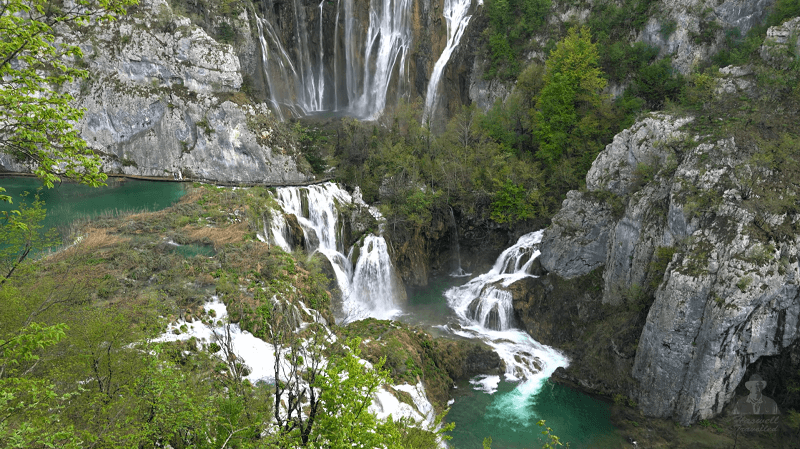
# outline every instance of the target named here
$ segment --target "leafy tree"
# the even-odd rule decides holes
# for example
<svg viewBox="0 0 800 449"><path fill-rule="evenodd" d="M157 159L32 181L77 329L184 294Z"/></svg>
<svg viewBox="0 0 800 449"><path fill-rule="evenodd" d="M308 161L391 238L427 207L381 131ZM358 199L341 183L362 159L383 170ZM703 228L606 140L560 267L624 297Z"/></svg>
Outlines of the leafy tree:
<svg viewBox="0 0 800 449"><path fill-rule="evenodd" d="M320 398L323 412L319 415L317 424L310 439L314 447L335 449L366 448L399 448L400 433L392 420L380 420L368 411L373 395L381 386L389 381L389 374L381 368L386 359L383 359L372 368L365 367L360 359L359 339L347 341L344 354L330 360L323 376L318 377L314 385L322 391Z"/></svg>
<svg viewBox="0 0 800 449"><path fill-rule="evenodd" d="M43 232L43 222L46 213L43 202L37 196L31 204L24 201L19 205L19 209L14 211L3 211L0 217L0 255L0 287L4 284L14 273L30 253L55 245L58 241L55 229Z"/></svg>
<svg viewBox="0 0 800 449"><path fill-rule="evenodd" d="M83 56L79 46L56 41L55 33L58 27L96 25L100 22L113 20L114 15L124 13L126 5L136 4L136 0L79 0L69 3L40 0L1 0L0 5L0 124L0 151L20 161L33 165L34 172L49 188L63 176L93 186L101 186L107 177L99 171L101 163L100 157L90 150L73 126L83 115L83 111L71 104L73 97L62 89L65 84L87 76L87 71L76 67L76 62ZM9 195L0 195L0 200L11 201ZM0 193L6 191L0 186Z"/></svg>
<svg viewBox="0 0 800 449"><path fill-rule="evenodd" d="M595 140L602 130L596 121L597 116L602 110L604 99L601 94L607 83L598 64L598 54L596 45L592 43L589 28L571 28L563 41L559 42L546 61L546 70L543 87L537 103L537 113L535 119L538 126L537 135L540 144L538 156L550 166L555 165L566 151L568 155L585 146L583 142Z"/></svg>
<svg viewBox="0 0 800 449"><path fill-rule="evenodd" d="M537 189L528 190L522 185L515 184L509 180L501 183L492 205L492 209L491 218L498 223L515 222L532 218L536 215L537 208L539 201L539 193Z"/></svg>
<svg viewBox="0 0 800 449"><path fill-rule="evenodd" d="M81 447L81 442L72 426L61 422L59 413L74 394L59 394L54 384L48 380L28 376L29 371L39 363L41 350L54 345L64 338L66 326L62 324L47 326L37 323L31 323L10 336L0 335L0 441L4 441L4 447L13 448L55 447L76 448Z"/></svg>

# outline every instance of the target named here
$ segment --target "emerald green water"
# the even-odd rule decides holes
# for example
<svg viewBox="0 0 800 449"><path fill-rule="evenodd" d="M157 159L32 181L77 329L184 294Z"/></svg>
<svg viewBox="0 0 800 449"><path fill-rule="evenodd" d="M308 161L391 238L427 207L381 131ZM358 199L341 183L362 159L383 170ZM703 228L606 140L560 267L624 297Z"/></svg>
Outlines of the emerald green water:
<svg viewBox="0 0 800 449"><path fill-rule="evenodd" d="M540 449L547 441L541 433L543 428L537 425L538 420L544 420L561 442L574 449L594 448L611 449L627 447L623 438L617 433L610 420L610 404L563 386L549 382L542 384L528 383L512 383L501 380L493 394L475 388L468 382L461 382L452 392L454 400L445 421L456 423L456 429L449 434L453 437L447 444L453 449L481 449L484 438L492 437L492 449ZM444 277L431 279L427 287L410 290L408 301L400 320L416 325L420 325L437 335L449 335L442 325L457 321L456 315L448 305L443 295L448 288L468 282L463 278Z"/></svg>
<svg viewBox="0 0 800 449"><path fill-rule="evenodd" d="M47 214L44 224L46 228L61 227L67 225L77 219L95 217L102 214L126 211L153 211L163 209L178 201L186 192L186 187L183 183L136 180L121 178L109 178L106 187L95 188L73 183L63 183L51 189L43 188L39 179L18 177L0 177L0 184L12 198L15 204L0 203L0 210L12 210L21 201L33 202L33 194L39 193L40 199L44 201ZM26 197L22 196L24 192L28 193Z"/></svg>
<svg viewBox="0 0 800 449"><path fill-rule="evenodd" d="M481 448L484 438L491 437L493 449L539 449L548 441L542 433L543 428L537 425L538 420L544 420L561 442L574 449L591 448L614 448L623 447L624 440L617 434L610 421L609 404L560 385L547 382L535 393L529 394L523 386L520 392L519 385L501 381L496 392L492 395L472 389L469 383L462 383L456 391L455 401L446 419L456 423L456 428L451 434L453 438L449 443L452 448L460 449Z"/></svg>
<svg viewBox="0 0 800 449"><path fill-rule="evenodd" d="M172 246L172 250L177 253L186 258L191 258L196 256L213 257L216 253L212 245L192 244L186 244L184 245L176 246Z"/></svg>

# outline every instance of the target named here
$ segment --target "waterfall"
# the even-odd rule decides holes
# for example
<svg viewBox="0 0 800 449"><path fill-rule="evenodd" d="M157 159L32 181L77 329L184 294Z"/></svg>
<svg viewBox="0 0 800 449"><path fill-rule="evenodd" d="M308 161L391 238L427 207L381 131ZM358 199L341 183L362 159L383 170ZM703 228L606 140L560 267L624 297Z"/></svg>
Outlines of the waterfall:
<svg viewBox="0 0 800 449"><path fill-rule="evenodd" d="M407 75L406 60L411 47L411 18L412 0L371 0L369 11L369 23L365 40L360 39L354 17L354 0L345 0L346 26L348 94L350 98L350 110L356 117L371 119L380 114L385 106L390 83L396 67L401 78ZM361 65L353 63L360 60Z"/></svg>
<svg viewBox="0 0 800 449"><path fill-rule="evenodd" d="M277 34L268 20L257 17L257 26L262 54L262 67L270 93L270 101L274 111L280 120L284 120L283 109L285 108L294 115L299 115L298 107L301 103L296 103L297 93L293 92L302 84L291 58L283 46Z"/></svg>
<svg viewBox="0 0 800 449"><path fill-rule="evenodd" d="M306 11L301 0L292 0L291 10L284 9L283 14L291 15L291 21L278 21L271 5L266 5L264 18L256 17L263 58L263 69L272 105L281 120L285 118L281 108L286 109L293 117L328 111L343 111L362 120L378 118L386 105L389 94L396 91L398 95L405 89L409 77L407 59L412 45L411 26L412 0L370 0L368 10L368 25L357 21L357 7L364 7L353 0L337 0L333 39L326 40L323 28L323 13L326 2L322 0L317 7L319 14L318 21L319 46L314 52L309 45L310 36ZM344 61L340 61L339 20L342 7L344 11L343 39ZM333 54L333 66L325 68L325 53ZM347 95L339 94L339 81L345 79ZM288 42L282 42L276 26L284 30Z"/></svg>
<svg viewBox="0 0 800 449"><path fill-rule="evenodd" d="M452 207L449 206L450 218L449 224L453 230L453 242L454 254L455 252L453 270L450 275L453 277L463 277L470 276L472 273L466 273L461 266L460 247L457 223L455 219Z"/></svg>
<svg viewBox="0 0 800 449"><path fill-rule="evenodd" d="M471 0L445 0L443 13L446 21L447 33L447 39L445 48L434 66L427 89L425 106L422 119L423 123L429 120L431 116L435 113L435 108L438 104L438 90L443 72L453 52L458 45L464 33L471 18L468 14L471 4Z"/></svg>
<svg viewBox="0 0 800 449"><path fill-rule="evenodd" d="M308 254L319 252L329 260L333 268L336 282L342 294L342 313L341 322L348 322L369 317L388 319L398 314L399 310L395 303L399 290L394 269L388 254L388 247L383 236L366 235L360 245L354 245L345 252L338 208L355 204L352 196L332 182L305 187L284 187L276 189L275 197L284 213L294 215L303 230ZM288 236L287 224L282 214L276 213L281 219L272 219L270 227L272 241L286 251L292 251ZM357 253L357 260L352 260Z"/></svg>
<svg viewBox="0 0 800 449"><path fill-rule="evenodd" d="M533 261L539 254L538 248L543 231L539 231L521 236L516 244L502 252L490 271L459 287L454 288L446 292L448 303L455 311L460 318L494 330L506 330L513 327L513 316L511 304L511 294L503 289L514 282L530 275L529 271Z"/></svg>
<svg viewBox="0 0 800 449"><path fill-rule="evenodd" d="M534 388L529 381L524 390L525 398L533 391L559 366L566 366L568 360L555 350L539 343L522 331L513 327L513 318L512 295L505 288L517 281L529 276L533 260L539 255L538 247L544 231L538 231L524 235L512 246L501 253L490 271L461 286L451 288L444 293L448 304L455 312L461 322L458 328L451 331L456 334L464 337L481 339L494 349L506 364L505 378L509 380L521 380L534 381ZM484 389L491 390L495 388L500 377L493 376L482 379Z"/></svg>
<svg viewBox="0 0 800 449"><path fill-rule="evenodd" d="M364 240L355 269L352 281L351 294L342 302L347 322L372 316L385 319L396 315L400 312L393 300L396 296L397 287L393 267L389 258L387 245L383 237L368 235Z"/></svg>

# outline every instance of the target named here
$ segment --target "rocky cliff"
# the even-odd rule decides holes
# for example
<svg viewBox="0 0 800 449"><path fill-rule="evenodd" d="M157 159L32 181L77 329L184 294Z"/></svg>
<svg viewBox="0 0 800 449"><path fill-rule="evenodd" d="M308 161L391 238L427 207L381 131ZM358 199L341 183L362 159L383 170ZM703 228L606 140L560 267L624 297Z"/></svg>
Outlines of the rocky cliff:
<svg viewBox="0 0 800 449"><path fill-rule="evenodd" d="M706 104L693 113L680 115L652 114L616 136L595 161L586 178L586 191L571 191L542 239L540 263L547 275L513 287L514 306L524 326L539 340L566 347L579 357L563 376L597 391L618 391L635 398L644 414L675 419L684 425L722 413L748 368L761 358L779 354L797 340L800 323L800 301L798 252L800 215L797 209L793 156L795 125L781 118L798 108L796 100L781 98L759 79L789 62L774 55L795 45L785 37L795 20L770 30L762 52L773 67L725 68L714 78ZM580 368L582 361L593 368Z"/></svg>
<svg viewBox="0 0 800 449"><path fill-rule="evenodd" d="M77 125L82 137L103 157L105 173L178 178L194 178L214 181L289 184L312 180L291 139L279 126L266 104L253 102L241 92L243 76L240 58L231 45L218 42L188 18L177 15L164 0L144 1L115 23L91 26L76 30L63 27L59 29L60 39L80 44L84 57L75 63L89 71L90 76L67 87L86 111L83 120ZM234 22L242 29L248 30L250 17L244 12ZM4 158L3 165L6 169L23 172L27 169ZM245 42L239 48L253 48Z"/></svg>

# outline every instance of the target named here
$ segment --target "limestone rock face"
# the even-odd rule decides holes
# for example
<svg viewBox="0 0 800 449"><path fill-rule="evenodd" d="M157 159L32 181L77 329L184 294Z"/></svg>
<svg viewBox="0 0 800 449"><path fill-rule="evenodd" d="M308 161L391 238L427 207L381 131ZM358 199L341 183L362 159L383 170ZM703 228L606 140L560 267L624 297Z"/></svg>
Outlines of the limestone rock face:
<svg viewBox="0 0 800 449"><path fill-rule="evenodd" d="M723 41L725 30L736 28L743 37L753 27L763 22L775 0L724 0L710 10L703 0L672 0L661 3L661 15L650 19L636 40L660 47L663 55L672 55L673 66L682 73L687 74L700 62L707 59L717 51L717 44ZM668 33L668 24L674 25L674 30Z"/></svg>
<svg viewBox="0 0 800 449"><path fill-rule="evenodd" d="M612 143L602 152L598 156L587 174L586 183L588 191L596 191L603 190L618 195L625 195L635 188L637 183L641 181L642 173L636 171L644 166L659 166L667 162L668 154L660 148L681 137L680 128L692 119L686 118L671 120L665 120L663 116L656 115L643 119L615 136Z"/></svg>
<svg viewBox="0 0 800 449"><path fill-rule="evenodd" d="M800 298L797 236L758 233L765 222L774 228L796 224L800 217L752 212L753 167L749 167L749 157L733 138L697 143L680 128L691 119L652 114L618 135L597 158L587 177L587 193L571 192L543 237L541 264L551 275L572 279L604 266L602 304L629 307L636 292L648 285L655 285L654 301L648 312L630 373L637 384L628 391L647 415L673 418L686 425L716 415L729 403L749 364L764 356L776 355L797 340L800 321ZM543 302L538 290L554 284L546 279L531 281L529 297L517 293L514 306L529 330L555 335L528 310L537 310L547 304L527 304L533 299ZM664 273L655 273L658 252L669 256ZM578 312L568 312L579 320Z"/></svg>
<svg viewBox="0 0 800 449"><path fill-rule="evenodd" d="M766 39L760 50L760 54L763 59L786 69L792 60L800 51L800 17L786 21L781 25L768 28Z"/></svg>
<svg viewBox="0 0 800 449"><path fill-rule="evenodd" d="M564 278L573 278L587 273L605 263L612 219L610 209L607 205L594 201L578 192L570 191L562 205L561 211L553 218L551 226L544 232L540 260L542 265L547 271L555 273Z"/></svg>
<svg viewBox="0 0 800 449"><path fill-rule="evenodd" d="M192 178L212 181L292 184L310 180L298 164L298 154L289 140L278 135L274 128L275 120L265 104L251 104L239 91L243 82L240 61L232 46L217 42L187 18L176 15L163 0L142 1L136 10L112 23L87 27L81 30L59 29L59 40L80 44L84 54L82 61L92 76L68 86L78 105L87 111L76 127L90 147L103 156L103 172L179 179ZM5 169L26 171L26 167L17 166L4 157L0 161ZM238 23L246 26L248 17L240 17Z"/></svg>

